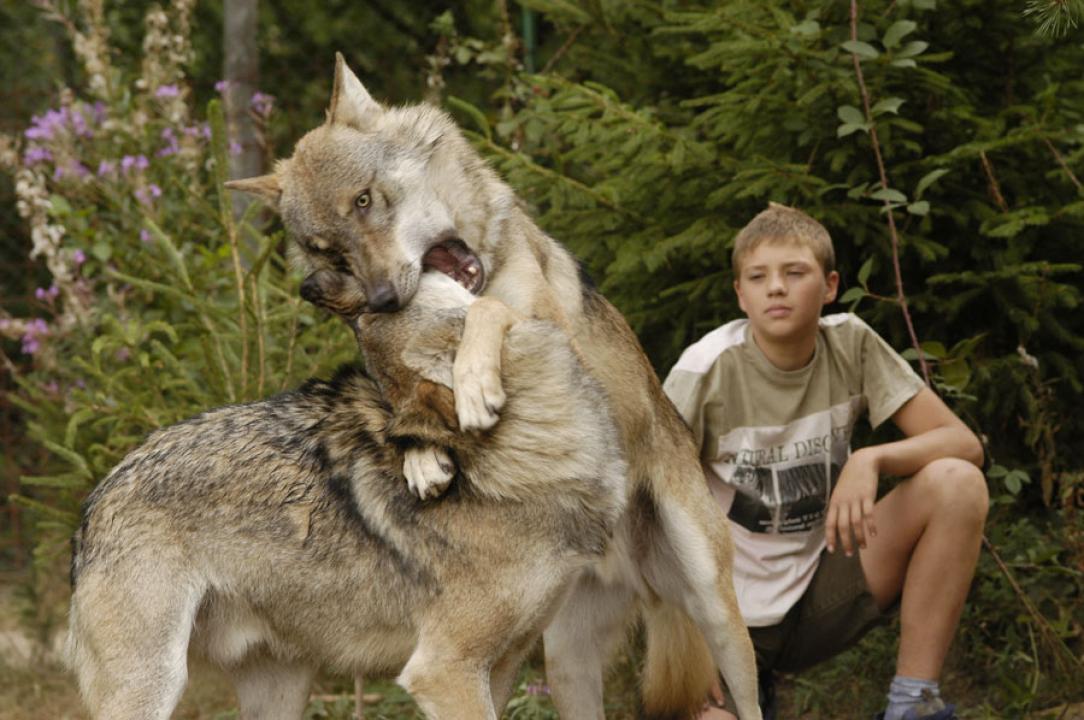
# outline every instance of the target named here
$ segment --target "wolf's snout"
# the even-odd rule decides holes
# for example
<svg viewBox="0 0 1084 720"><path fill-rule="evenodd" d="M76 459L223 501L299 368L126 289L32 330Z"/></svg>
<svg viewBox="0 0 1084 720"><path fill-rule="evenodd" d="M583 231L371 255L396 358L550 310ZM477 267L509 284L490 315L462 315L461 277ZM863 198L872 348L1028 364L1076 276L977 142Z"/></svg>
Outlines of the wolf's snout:
<svg viewBox="0 0 1084 720"><path fill-rule="evenodd" d="M368 295L368 306L371 311L384 313L397 311L400 307L400 300L397 292L394 286L389 282L383 282L374 287Z"/></svg>
<svg viewBox="0 0 1084 720"><path fill-rule="evenodd" d="M323 296L320 280L315 273L305 278L300 287L300 294L303 299L315 305L321 305L321 300Z"/></svg>

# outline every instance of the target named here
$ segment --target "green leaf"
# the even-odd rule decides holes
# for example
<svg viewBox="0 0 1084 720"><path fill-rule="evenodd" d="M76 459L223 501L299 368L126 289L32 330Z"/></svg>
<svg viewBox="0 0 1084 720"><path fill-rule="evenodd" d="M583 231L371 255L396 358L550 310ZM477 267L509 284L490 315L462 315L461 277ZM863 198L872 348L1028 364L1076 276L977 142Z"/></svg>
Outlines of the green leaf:
<svg viewBox="0 0 1084 720"><path fill-rule="evenodd" d="M909 204L906 209L908 213L919 216L925 216L929 213L930 205L928 201L920 201Z"/></svg>
<svg viewBox="0 0 1084 720"><path fill-rule="evenodd" d="M102 241L94 243L91 249L92 254L99 260L102 262L106 262L112 257L112 248L110 244Z"/></svg>
<svg viewBox="0 0 1084 720"><path fill-rule="evenodd" d="M790 28L790 32L801 35L811 36L820 32L820 26L818 22L814 20L806 20L801 23Z"/></svg>
<svg viewBox="0 0 1084 720"><path fill-rule="evenodd" d="M857 277L859 284L864 288L867 286L869 278L873 268L874 258L870 257L864 262L859 271Z"/></svg>
<svg viewBox="0 0 1084 720"><path fill-rule="evenodd" d="M897 46L902 38L914 31L918 27L916 22L908 20L901 20L892 24L886 31L883 37L883 43L886 48L893 48Z"/></svg>
<svg viewBox="0 0 1084 720"><path fill-rule="evenodd" d="M867 296L867 292L861 287L850 287L839 299L840 304L848 304L859 300Z"/></svg>
<svg viewBox="0 0 1084 720"><path fill-rule="evenodd" d="M941 177L950 172L948 168L940 168L932 171L921 178L915 188L915 196L916 200L921 198L924 192L937 180Z"/></svg>
<svg viewBox="0 0 1084 720"><path fill-rule="evenodd" d="M876 59L880 54L873 46L866 42L854 40L850 40L841 44L841 47L848 52L852 53L863 59Z"/></svg>
<svg viewBox="0 0 1084 720"><path fill-rule="evenodd" d="M860 125L852 124L847 123L839 126L837 130L837 137L845 137L860 130L868 133L868 129L864 124Z"/></svg>
<svg viewBox="0 0 1084 720"><path fill-rule="evenodd" d="M873 199L882 200L899 203L907 203L907 197L901 192L892 188L881 188L869 196Z"/></svg>
<svg viewBox="0 0 1084 720"><path fill-rule="evenodd" d="M73 413L69 419L66 428L64 442L65 447L73 448L75 439L79 425L88 419L94 417L98 414L94 409L87 407L83 407Z"/></svg>
<svg viewBox="0 0 1084 720"><path fill-rule="evenodd" d="M87 479L92 479L93 476L85 459L78 453L71 449L64 447L57 443L47 439L42 439L42 444L48 449L68 462L75 467L77 472Z"/></svg>
<svg viewBox="0 0 1084 720"><path fill-rule="evenodd" d="M899 107L906 101L902 98L896 97L890 97L877 102L871 109L871 115L876 116L888 112L898 114Z"/></svg>
<svg viewBox="0 0 1084 720"><path fill-rule="evenodd" d="M58 218L66 216L71 214L72 210L71 206L63 196L54 194L50 196L49 201L50 204L49 213L52 217Z"/></svg>
<svg viewBox="0 0 1084 720"><path fill-rule="evenodd" d="M895 67L906 68L912 68L917 67L917 63L912 59L900 59L892 61L891 65Z"/></svg>
<svg viewBox="0 0 1084 720"><path fill-rule="evenodd" d="M903 46L900 50L895 53L894 57L898 59L904 59L916 57L924 52L929 47L929 43L922 41L912 41Z"/></svg>
<svg viewBox="0 0 1084 720"><path fill-rule="evenodd" d="M19 479L21 484L29 486L50 487L66 489L79 489L87 487L87 478L84 477L77 473L64 473L64 474L41 476L23 476Z"/></svg>
<svg viewBox="0 0 1084 720"><path fill-rule="evenodd" d="M862 125L867 121L861 110L851 105L843 105L837 108L837 116L843 123L855 125Z"/></svg>

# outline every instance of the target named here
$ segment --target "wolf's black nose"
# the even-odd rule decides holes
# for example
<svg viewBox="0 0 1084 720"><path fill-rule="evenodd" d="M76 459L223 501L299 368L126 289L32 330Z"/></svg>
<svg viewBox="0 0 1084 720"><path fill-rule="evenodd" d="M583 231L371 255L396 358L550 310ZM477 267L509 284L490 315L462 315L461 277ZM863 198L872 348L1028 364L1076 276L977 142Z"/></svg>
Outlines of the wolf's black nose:
<svg viewBox="0 0 1084 720"><path fill-rule="evenodd" d="M370 310L374 312L395 312L400 308L400 304L398 295L394 287L389 283L384 282L374 287L368 295L368 305Z"/></svg>
<svg viewBox="0 0 1084 720"><path fill-rule="evenodd" d="M300 288L300 294L303 299L318 306L323 297L323 293L316 273L313 273L304 279Z"/></svg>

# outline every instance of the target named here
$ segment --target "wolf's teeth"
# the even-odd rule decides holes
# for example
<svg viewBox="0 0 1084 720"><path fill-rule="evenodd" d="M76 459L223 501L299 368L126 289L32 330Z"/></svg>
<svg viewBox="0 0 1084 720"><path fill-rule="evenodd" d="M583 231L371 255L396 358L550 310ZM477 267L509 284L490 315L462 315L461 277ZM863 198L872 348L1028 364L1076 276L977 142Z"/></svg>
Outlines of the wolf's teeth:
<svg viewBox="0 0 1084 720"><path fill-rule="evenodd" d="M474 276L478 274L478 267L471 265L465 269L468 275Z"/></svg>

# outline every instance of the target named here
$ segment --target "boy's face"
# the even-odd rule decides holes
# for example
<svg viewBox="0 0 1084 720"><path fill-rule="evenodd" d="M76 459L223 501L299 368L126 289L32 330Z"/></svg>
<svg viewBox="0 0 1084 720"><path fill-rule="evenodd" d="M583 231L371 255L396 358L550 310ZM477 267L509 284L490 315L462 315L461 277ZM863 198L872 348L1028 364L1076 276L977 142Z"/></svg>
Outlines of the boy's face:
<svg viewBox="0 0 1084 720"><path fill-rule="evenodd" d="M740 306L749 318L757 337L774 342L800 341L816 331L822 307L835 299L838 286L838 273L832 272L825 276L823 269L810 248L784 239L764 241L740 259L740 273L734 283Z"/></svg>

